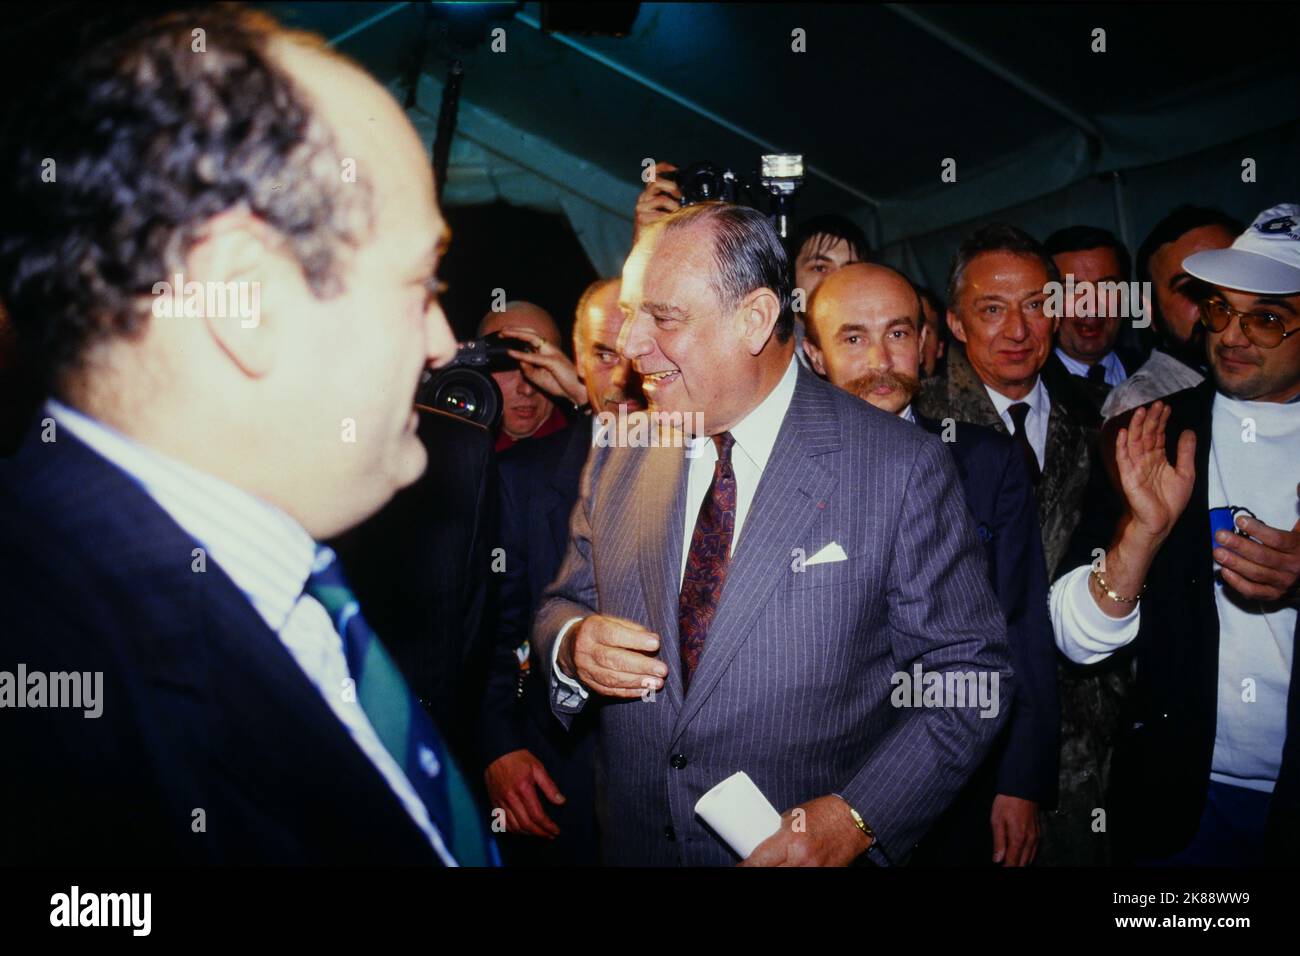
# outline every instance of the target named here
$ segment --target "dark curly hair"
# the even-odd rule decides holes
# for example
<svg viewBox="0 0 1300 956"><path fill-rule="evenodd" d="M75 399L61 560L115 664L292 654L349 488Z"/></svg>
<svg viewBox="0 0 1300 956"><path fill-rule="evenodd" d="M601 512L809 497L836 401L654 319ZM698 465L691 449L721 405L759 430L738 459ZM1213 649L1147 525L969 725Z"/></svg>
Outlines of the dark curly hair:
<svg viewBox="0 0 1300 956"><path fill-rule="evenodd" d="M18 118L0 187L5 216L0 227L0 294L13 319L26 360L45 388L56 387L63 374L78 367L91 346L110 337L137 334L149 318L145 300L154 284L178 272L206 223L218 213L243 206L274 230L300 265L312 293L325 299L342 291L336 268L341 245L359 242L372 223L370 194L338 176L342 161L332 135L304 95L272 57L269 46L277 37L329 52L318 37L286 30L266 15L239 6L178 11L136 22L81 52ZM195 30L204 30L204 51L195 51ZM42 179L52 159L53 182Z"/></svg>

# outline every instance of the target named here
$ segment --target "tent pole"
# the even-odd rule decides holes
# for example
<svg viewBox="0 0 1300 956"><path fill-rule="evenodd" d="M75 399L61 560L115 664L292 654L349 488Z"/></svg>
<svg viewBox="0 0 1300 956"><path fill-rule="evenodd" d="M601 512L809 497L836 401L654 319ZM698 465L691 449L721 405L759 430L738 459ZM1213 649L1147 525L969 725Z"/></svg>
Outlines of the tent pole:
<svg viewBox="0 0 1300 956"><path fill-rule="evenodd" d="M1126 248L1130 250L1134 249L1131 239L1123 196L1122 177L1120 171L1116 170L1110 173L1113 189L1114 213L1121 240Z"/></svg>
<svg viewBox="0 0 1300 956"><path fill-rule="evenodd" d="M351 27L326 41L328 46L333 47L349 39L411 4L409 1L397 3L363 20L359 21Z"/></svg>

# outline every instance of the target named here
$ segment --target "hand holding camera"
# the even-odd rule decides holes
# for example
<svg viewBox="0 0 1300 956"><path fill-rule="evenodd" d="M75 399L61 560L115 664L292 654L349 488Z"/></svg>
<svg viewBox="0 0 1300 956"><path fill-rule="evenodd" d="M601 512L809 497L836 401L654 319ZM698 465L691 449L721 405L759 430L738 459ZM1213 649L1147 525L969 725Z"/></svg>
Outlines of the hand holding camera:
<svg viewBox="0 0 1300 956"><path fill-rule="evenodd" d="M580 407L587 402L587 393L575 366L562 351L533 331L525 328L511 327L503 330L504 334L522 340L532 347L529 351L510 349L506 354L518 361L521 372L528 381L543 391L556 398L566 398L576 407Z"/></svg>

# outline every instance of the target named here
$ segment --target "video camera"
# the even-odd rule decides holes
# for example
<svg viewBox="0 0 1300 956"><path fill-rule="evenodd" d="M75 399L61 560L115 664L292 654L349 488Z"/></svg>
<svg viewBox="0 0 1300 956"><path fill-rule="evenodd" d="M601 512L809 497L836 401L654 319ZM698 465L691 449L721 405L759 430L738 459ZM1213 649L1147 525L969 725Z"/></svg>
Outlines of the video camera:
<svg viewBox="0 0 1300 956"><path fill-rule="evenodd" d="M676 182L683 193L679 204L685 206L711 201L742 203L766 212L783 240L788 238L789 219L793 196L804 183L804 168L801 154L765 154L760 156L760 168L750 178L758 183L757 188L728 169L722 169L710 161L695 162L676 173L666 172L659 174ZM759 192L767 195L766 211L758 201Z"/></svg>
<svg viewBox="0 0 1300 956"><path fill-rule="evenodd" d="M536 350L529 342L493 332L478 339L458 344L457 354L449 364L437 369L426 369L417 393L416 405L426 409L459 417L493 431L499 422L503 411L503 398L491 372L518 369L519 362L508 354L508 350L531 352Z"/></svg>

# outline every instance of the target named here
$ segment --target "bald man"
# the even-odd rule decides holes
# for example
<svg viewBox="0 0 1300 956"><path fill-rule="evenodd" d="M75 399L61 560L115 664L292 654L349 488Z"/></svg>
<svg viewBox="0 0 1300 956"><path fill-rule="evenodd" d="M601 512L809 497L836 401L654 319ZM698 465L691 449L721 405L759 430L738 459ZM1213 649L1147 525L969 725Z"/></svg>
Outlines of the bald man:
<svg viewBox="0 0 1300 956"><path fill-rule="evenodd" d="M108 864L482 864L494 861L486 807L477 806L442 738L366 622L331 550L317 544L372 515L427 467L413 404L423 367L448 362L456 346L437 298L435 274L448 238L420 138L394 99L367 74L309 35L286 32L266 15L224 5L140 22L128 34L84 51L32 109L5 188L0 293L36 360L47 395L43 419L0 469L1 660L23 662L29 673L73 674L79 705L8 710L0 724L6 783L0 790L0 841L6 861ZM209 292L243 291L239 306L169 316L157 289L178 275ZM41 187L28 172L45 155L61 156L59 185ZM111 117L115 135L69 138L65 130L101 127ZM202 28L207 51L191 56L192 33ZM54 250L82 249L75 270ZM357 183L338 176L346 160L356 161Z"/></svg>
<svg viewBox="0 0 1300 956"><path fill-rule="evenodd" d="M925 865L1027 865L1033 861L1039 839L1039 809L1055 800L1059 712L1052 632L1046 610L1046 572L1028 472L1010 440L986 428L962 423L945 424L916 415L910 403L918 387L921 357L929 333L918 292L905 277L885 265L847 264L824 279L812 297L804 347L815 370L836 385L883 410L916 423L942 438L955 457L968 506L984 548L990 580L1008 622L1018 689L1009 720L988 760L917 850L913 861Z"/></svg>
<svg viewBox="0 0 1300 956"><path fill-rule="evenodd" d="M502 452L525 439L545 437L564 428L569 420L555 404L555 400L565 401L576 411L585 403L585 391L574 366L559 348L562 340L558 326L547 311L529 302L513 301L507 303L503 311L489 311L480 322L477 332L479 337L498 331L526 341L535 348L533 352L511 350L509 354L520 364L515 369L491 372L502 394L503 410L495 451Z"/></svg>

